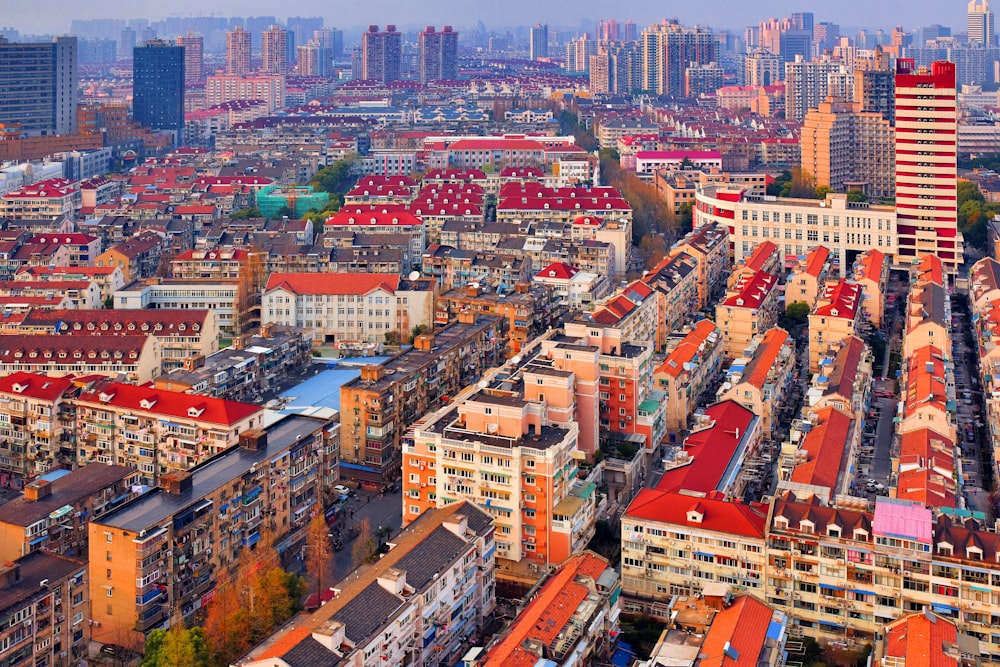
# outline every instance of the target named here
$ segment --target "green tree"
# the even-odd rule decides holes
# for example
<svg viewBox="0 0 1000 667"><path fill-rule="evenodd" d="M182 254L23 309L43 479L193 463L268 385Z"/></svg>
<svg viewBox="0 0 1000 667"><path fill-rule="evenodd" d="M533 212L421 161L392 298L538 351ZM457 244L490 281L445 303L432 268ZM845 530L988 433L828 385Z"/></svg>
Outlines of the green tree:
<svg viewBox="0 0 1000 667"><path fill-rule="evenodd" d="M274 214L272 218L274 220L280 220L286 217L290 219L296 218L295 211L287 205L284 205L277 210Z"/></svg>
<svg viewBox="0 0 1000 667"><path fill-rule="evenodd" d="M158 629L151 631L147 638L141 667L208 667L212 664L207 636L203 628L197 627L186 629L180 624L168 630Z"/></svg>
<svg viewBox="0 0 1000 667"><path fill-rule="evenodd" d="M414 327L412 331L412 335L414 338L418 336L422 335L426 333L429 333L430 329L427 325L423 324L419 324Z"/></svg>
<svg viewBox="0 0 1000 667"><path fill-rule="evenodd" d="M766 189L766 193L771 196L788 196L781 194L786 185L790 183L792 179L792 175L789 170L785 170L775 178L773 182L769 184Z"/></svg>
<svg viewBox="0 0 1000 667"><path fill-rule="evenodd" d="M959 205L968 201L974 201L985 204L985 197L982 192L976 184L970 181L960 181L957 186L957 197Z"/></svg>
<svg viewBox="0 0 1000 667"><path fill-rule="evenodd" d="M794 325L804 323L807 319L811 311L810 307L806 302L796 301L789 304L786 309L785 315L789 324Z"/></svg>
<svg viewBox="0 0 1000 667"><path fill-rule="evenodd" d="M827 194L828 194L834 191L828 186L825 185L815 186L813 195L815 199L825 199Z"/></svg>
<svg viewBox="0 0 1000 667"><path fill-rule="evenodd" d="M862 190L852 189L847 191L847 201L855 203L863 203L869 201L867 196Z"/></svg>
<svg viewBox="0 0 1000 667"><path fill-rule="evenodd" d="M357 157L352 157L337 161L320 169L310 182L313 187L329 193L340 192L346 192L352 186L356 179L352 176L352 165Z"/></svg>
<svg viewBox="0 0 1000 667"><path fill-rule="evenodd" d="M229 214L230 219L249 219L262 217L259 209L254 207L252 208L241 208Z"/></svg>

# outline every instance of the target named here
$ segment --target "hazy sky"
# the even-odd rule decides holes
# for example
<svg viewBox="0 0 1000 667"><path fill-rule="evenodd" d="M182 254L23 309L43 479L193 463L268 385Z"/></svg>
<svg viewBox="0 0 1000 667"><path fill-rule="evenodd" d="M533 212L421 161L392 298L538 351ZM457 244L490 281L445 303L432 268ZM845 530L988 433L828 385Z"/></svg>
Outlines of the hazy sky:
<svg viewBox="0 0 1000 667"><path fill-rule="evenodd" d="M966 2L962 0L912 0L906 3L865 0L840 0L820 3L815 0L770 0L763 2L740 0L700 0L684 2L651 2L647 0L548 0L496 0L489 2L462 0L365 0L361 2L344 2L340 0L290 0L280 3L257 0L168 0L153 3L148 0L52 0L38 4L21 0L0 0L0 25L13 27L25 33L66 32L73 18L162 18L166 15L195 15L240 16L255 15L298 16L323 15L328 26L354 26L372 23L394 23L402 27L427 24L474 25L480 18L490 28L546 22L551 24L575 26L583 19L613 18L623 21L631 18L643 26L665 17L677 17L683 23L698 23L716 28L740 28L771 16L783 17L794 11L814 11L817 21L831 21L842 25L891 27L901 23L907 30L934 23L953 26L957 30L964 30Z"/></svg>

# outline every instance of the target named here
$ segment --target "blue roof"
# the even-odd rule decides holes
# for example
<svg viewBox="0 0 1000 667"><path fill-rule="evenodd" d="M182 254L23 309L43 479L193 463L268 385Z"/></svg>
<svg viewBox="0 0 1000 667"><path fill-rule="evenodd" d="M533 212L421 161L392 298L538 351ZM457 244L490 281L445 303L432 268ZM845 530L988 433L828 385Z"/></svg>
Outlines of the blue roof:
<svg viewBox="0 0 1000 667"><path fill-rule="evenodd" d="M293 399L284 408L325 407L340 410L340 390L341 386L360 376L360 368L353 368L349 369L339 367L323 371L312 377L290 388L281 394L282 397Z"/></svg>
<svg viewBox="0 0 1000 667"><path fill-rule="evenodd" d="M63 469L56 469L39 476L39 480L40 479L52 482L56 480L69 474L71 471Z"/></svg>

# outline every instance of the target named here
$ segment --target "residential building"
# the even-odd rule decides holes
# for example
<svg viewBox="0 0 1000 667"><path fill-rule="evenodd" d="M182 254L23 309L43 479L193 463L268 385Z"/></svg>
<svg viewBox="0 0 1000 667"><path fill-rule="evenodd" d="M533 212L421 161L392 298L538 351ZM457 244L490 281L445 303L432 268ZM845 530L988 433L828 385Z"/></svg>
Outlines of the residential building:
<svg viewBox="0 0 1000 667"><path fill-rule="evenodd" d="M128 240L109 248L94 258L94 265L99 268L108 267L117 267L121 269L126 283L130 283L136 280L148 278L156 275L161 265L161 257L170 247L170 240L164 235L150 230L142 232Z"/></svg>
<svg viewBox="0 0 1000 667"><path fill-rule="evenodd" d="M537 595L521 611L497 643L487 648L485 654L477 658L477 664L483 667L502 667L546 660L556 665L591 664L611 656L619 630L621 584L617 572L600 556L588 551L571 558L559 566L537 591Z"/></svg>
<svg viewBox="0 0 1000 667"><path fill-rule="evenodd" d="M853 280L860 285L862 292L862 316L869 321L877 328L881 328L884 320L884 314L888 283L888 262L884 253L875 249L871 249L860 255L855 261L853 269Z"/></svg>
<svg viewBox="0 0 1000 667"><path fill-rule="evenodd" d="M722 336L713 322L703 319L673 335L667 344L667 356L663 363L653 371L654 387L664 393L666 403L664 419L669 443L679 442L683 432L687 430L688 419L700 404L704 391L722 367Z"/></svg>
<svg viewBox="0 0 1000 667"><path fill-rule="evenodd" d="M899 262L910 263L929 253L941 259L949 273L955 273L962 260L962 237L957 228L957 114L955 64L944 61L933 62L929 68L916 68L913 59L897 59L895 84L896 116L896 203Z"/></svg>
<svg viewBox="0 0 1000 667"><path fill-rule="evenodd" d="M425 84L431 81L440 80L454 80L458 78L458 33L449 26L444 26L441 32L435 32L434 26L428 26L418 35L419 43L419 78L421 83Z"/></svg>
<svg viewBox="0 0 1000 667"><path fill-rule="evenodd" d="M70 378L55 378L24 372L13 372L0 380L0 488L18 488L24 481L57 467L73 468L77 459L74 439L75 431L75 412L72 400L76 387Z"/></svg>
<svg viewBox="0 0 1000 667"><path fill-rule="evenodd" d="M949 402L953 401L954 383L950 360L942 349L931 345L915 349L905 363L904 384L906 391L902 413L896 430L901 436L911 431L929 428L946 437L953 442L957 442L957 428L955 409L949 407Z"/></svg>
<svg viewBox="0 0 1000 667"><path fill-rule="evenodd" d="M21 304L27 307L24 312L33 308L40 310L54 308L80 309L84 310L101 308L103 304L100 299L100 289L97 283L88 280L70 281L31 282L19 280L17 281L0 281L0 299L4 304L4 310L13 312L21 309Z"/></svg>
<svg viewBox="0 0 1000 667"><path fill-rule="evenodd" d="M62 476L42 476L25 485L21 496L10 500L0 507L0 557L7 563L42 549L49 553L86 560L88 552L86 524L104 515L136 496L141 476L135 469L124 466L95 463L70 471L64 470Z"/></svg>
<svg viewBox="0 0 1000 667"><path fill-rule="evenodd" d="M611 282L608 277L580 270L568 264L560 262L553 262L534 275L533 282L547 286L552 290L553 297L570 310L580 310L590 308L595 301L599 301L608 295L611 288Z"/></svg>
<svg viewBox="0 0 1000 667"><path fill-rule="evenodd" d="M890 495L897 498L914 501L923 506L934 508L956 508L964 483L957 481L960 463L956 464L958 455L955 442L928 428L906 432L900 439L899 454L892 460L892 468L896 476Z"/></svg>
<svg viewBox="0 0 1000 667"><path fill-rule="evenodd" d="M994 16L988 0L973 0L968 3L967 23L969 44L984 47L995 46L995 31Z"/></svg>
<svg viewBox="0 0 1000 667"><path fill-rule="evenodd" d="M78 39L72 36L60 36L47 43L18 43L0 39L0 109L0 125L6 128L17 126L23 135L75 135L77 131L77 106L79 102L78 73Z"/></svg>
<svg viewBox="0 0 1000 667"><path fill-rule="evenodd" d="M243 550L261 542L279 551L302 539L312 511L323 504L323 487L328 471L336 472L338 445L328 434L329 420L301 415L287 415L265 428L246 431L237 445L188 472L175 472L162 476L159 486L99 519L89 523L89 562L100 568L88 582L91 597L102 602L91 607L94 640L141 650L148 630L187 621L206 604L219 579L232 568Z"/></svg>
<svg viewBox="0 0 1000 667"><path fill-rule="evenodd" d="M225 73L230 76L243 77L249 75L252 71L251 67L252 33L244 29L243 25L237 25L233 30L226 33L226 64Z"/></svg>
<svg viewBox="0 0 1000 667"><path fill-rule="evenodd" d="M434 294L432 281L424 279L413 281L400 278L399 274L272 273L262 295L261 308L262 323L315 329L317 338L327 342L384 343L388 334L407 341L416 326L431 327L434 321Z"/></svg>
<svg viewBox="0 0 1000 667"><path fill-rule="evenodd" d="M255 327L259 322L252 317L245 281L234 279L167 279L151 278L145 282L137 281L129 284L114 293L114 310L165 310L206 309L214 312L219 335L230 337Z"/></svg>
<svg viewBox="0 0 1000 667"><path fill-rule="evenodd" d="M534 61L548 57L548 26L539 23L530 29L529 36L529 59Z"/></svg>
<svg viewBox="0 0 1000 667"><path fill-rule="evenodd" d="M459 321L430 333L416 336L411 347L382 363L364 366L360 377L341 386L341 412L343 455L342 475L372 488L378 488L395 478L400 467L403 438L407 429L434 407L445 404L464 388L477 381L486 370L499 364L505 357L504 319L498 317L476 315L471 312L459 315Z"/></svg>
<svg viewBox="0 0 1000 667"><path fill-rule="evenodd" d="M761 420L748 409L731 400L727 400L696 411L692 429L683 442L668 449L663 460L665 471L656 488L663 491L687 491L701 493L717 491L736 497L742 497L749 483L759 477L759 462L765 433L761 427Z"/></svg>
<svg viewBox="0 0 1000 667"><path fill-rule="evenodd" d="M731 290L739 282L752 277L758 272L764 272L776 276L782 273L782 259L779 246L770 241L764 241L755 245L749 255L735 262L729 276L727 285Z"/></svg>
<svg viewBox="0 0 1000 667"><path fill-rule="evenodd" d="M824 357L830 347L837 344L843 339L856 335L861 319L862 311L861 307L862 297L860 285L847 279L842 279L834 283L828 283L809 316L809 372L818 372L820 359Z"/></svg>
<svg viewBox="0 0 1000 667"><path fill-rule="evenodd" d="M160 40L154 40L135 48L133 54L133 116L136 122L149 129L167 131L173 134L174 143L181 142L184 125L185 93L184 47Z"/></svg>
<svg viewBox="0 0 1000 667"><path fill-rule="evenodd" d="M804 434L799 438L793 427L792 440L782 444L779 465L780 477L777 489L790 489L814 493L828 503L839 497L851 496L851 472L856 466L856 447L861 442L860 423L852 416L832 407L819 409L811 409L807 418L800 424Z"/></svg>
<svg viewBox="0 0 1000 667"><path fill-rule="evenodd" d="M143 335L122 335L67 336L56 334L36 334L31 336L17 335L0 335L0 375L9 375L18 371L62 377L68 374L77 375L101 375L112 377L123 375L129 381L139 383L148 382L160 372L161 353L159 341L155 338ZM96 311L71 311L76 312L100 312Z"/></svg>
<svg viewBox="0 0 1000 667"><path fill-rule="evenodd" d="M42 282L47 281L67 281L90 280L98 283L101 291L100 298L101 303L107 302L108 298L113 298L114 291L124 286L124 277L122 271L116 267L96 267L78 266L74 267L66 266L22 266L14 276L14 280L21 280Z"/></svg>
<svg viewBox="0 0 1000 667"><path fill-rule="evenodd" d="M829 250L824 246L818 246L811 249L807 255L799 258L786 279L785 292L785 300L788 305L797 302L805 303L812 308L815 304L819 296L825 289L829 268Z"/></svg>
<svg viewBox="0 0 1000 667"><path fill-rule="evenodd" d="M654 289L658 312L656 334L654 340L657 351L663 349L668 335L694 319L699 306L698 263L696 258L684 251L678 250L667 256L642 277L642 282Z"/></svg>
<svg viewBox="0 0 1000 667"><path fill-rule="evenodd" d="M129 465L140 470L144 484L153 484L165 474L187 470L238 444L241 433L263 425L263 412L259 406L233 401L109 381L97 383L83 391L76 400L77 420L76 434L79 460L81 464L93 461L109 464Z"/></svg>
<svg viewBox="0 0 1000 667"><path fill-rule="evenodd" d="M60 177L37 182L7 193L0 200L0 216L11 219L37 219L44 218L57 219L75 215L75 211L80 207L82 197L78 183L72 183Z"/></svg>
<svg viewBox="0 0 1000 667"><path fill-rule="evenodd" d="M895 132L890 122L878 112L864 110L860 102L849 103L828 96L817 108L808 110L804 117L801 130L801 168L815 186L825 186L836 192L859 190L872 200L891 198L895 195Z"/></svg>
<svg viewBox="0 0 1000 667"><path fill-rule="evenodd" d="M407 436L403 450L403 521L406 525L425 512L462 498L476 503L493 517L497 527L496 541L499 576L532 581L546 568L583 551L593 534L596 517L596 487L577 480L578 426L573 417L575 410L574 374L533 359L520 366L511 364L523 373L523 386L506 385L494 374L495 381L465 393L462 399L417 424Z"/></svg>
<svg viewBox="0 0 1000 667"><path fill-rule="evenodd" d="M241 667L290 667L340 664L363 665L379 663L402 664L407 660L426 665L439 660L454 662L462 658L463 644L472 641L495 609L495 532L491 516L469 502L459 502L429 511L391 540L388 551L370 567L362 567L342 580L331 599L313 613L283 627L236 663Z"/></svg>
<svg viewBox="0 0 1000 667"><path fill-rule="evenodd" d="M885 625L885 639L881 644L883 655L877 657L881 665L904 664L909 656L911 665L915 657L921 662L943 665L950 667L976 667L981 664L981 657L978 652L980 642L975 638L958 632L956 624L952 620L930 611L908 614Z"/></svg>
<svg viewBox="0 0 1000 667"><path fill-rule="evenodd" d="M732 400L743 406L759 417L764 434L773 436L781 420L781 414L785 408L785 395L796 373L795 340L783 329L774 326L755 338L743 353L733 361L726 373L725 379L718 393L718 401Z"/></svg>
<svg viewBox="0 0 1000 667"><path fill-rule="evenodd" d="M716 582L745 587L747 591L762 596L767 576L766 568L765 539L768 507L757 503L744 504L716 491L697 493L642 489L623 513L621 524L623 611L630 614L641 613L667 618L670 614L668 604L674 596L694 595Z"/></svg>
<svg viewBox="0 0 1000 667"><path fill-rule="evenodd" d="M697 227L674 245L671 251L683 251L696 259L698 268L698 300L700 309L708 308L716 294L720 293L726 283L727 275L731 269L729 235L727 226L713 223Z"/></svg>
<svg viewBox="0 0 1000 667"><path fill-rule="evenodd" d="M371 211L363 213L356 213L346 208L327 219L323 227L324 233L337 232L361 232L368 235L406 234L410 242L410 257L415 260L423 255L426 245L426 233L421 219L406 211L387 212Z"/></svg>
<svg viewBox="0 0 1000 667"><path fill-rule="evenodd" d="M286 80L284 74L236 75L236 74L211 74L206 78L205 93L205 105L209 108L240 100L256 100L264 102L268 113L272 113L285 107Z"/></svg>
<svg viewBox="0 0 1000 667"><path fill-rule="evenodd" d="M848 252L862 253L872 249L881 251L894 266L904 262L897 254L897 211L891 206L848 202L846 194L829 193L824 200L768 198L753 194L742 188L725 187L713 184L699 185L693 214L695 230L705 224L716 223L728 226L735 264L749 255L757 244L769 240L777 245L782 256L804 256L814 245L821 244L830 250L832 263L842 268L848 267Z"/></svg>
<svg viewBox="0 0 1000 667"><path fill-rule="evenodd" d="M472 312L499 316L507 319L507 354L512 356L518 353L524 345L548 329L559 325L566 315L567 310L556 305L552 290L542 286L520 283L505 292L501 286L494 291L487 285L471 283L464 288L451 290L439 294L435 300L435 325L440 326L456 320L461 312Z"/></svg>
<svg viewBox="0 0 1000 667"><path fill-rule="evenodd" d="M716 307L716 323L723 337L723 355L729 359L734 359L746 349L754 338L774 325L778 317L780 306L778 299L777 278L773 275L760 270L750 275L739 278L727 292L725 297Z"/></svg>
<svg viewBox="0 0 1000 667"><path fill-rule="evenodd" d="M826 355L819 363L819 371L815 374L809 387L806 391L803 408L803 415L829 407L839 410L845 414L859 420L863 418L863 412L867 409L874 360L871 350L862 339L851 335L829 349Z"/></svg>
<svg viewBox="0 0 1000 667"><path fill-rule="evenodd" d="M942 286L932 282L922 282L912 285L907 299L904 330L903 349L904 357L911 358L915 350L928 345L932 345L946 350L950 348L950 338L951 318L950 299L946 289Z"/></svg>
<svg viewBox="0 0 1000 667"><path fill-rule="evenodd" d="M683 96L685 92L685 71L693 63L697 65L706 65L717 60L715 36L709 28L696 26L689 28L679 25L676 20L664 21L646 28L640 36L642 60L641 89L657 95Z"/></svg>
<svg viewBox="0 0 1000 667"><path fill-rule="evenodd" d="M283 75L287 73L288 67L287 63L289 50L288 45L289 33L277 25L272 25L262 33L262 67L261 72L266 75Z"/></svg>
<svg viewBox="0 0 1000 667"><path fill-rule="evenodd" d="M199 84L204 80L204 37L189 30L186 35L178 36L176 41L184 50L185 85Z"/></svg>
<svg viewBox="0 0 1000 667"><path fill-rule="evenodd" d="M402 79L402 38L395 25L386 25L385 31L380 31L378 25L372 25L362 34L361 47L361 79L379 81L383 83L389 83Z"/></svg>
<svg viewBox="0 0 1000 667"><path fill-rule="evenodd" d="M853 80L847 90L838 95L835 87L831 91L831 79L838 75L844 77L851 76L845 64L826 57L820 60L808 60L807 56L797 55L793 61L785 61L785 93L786 117L802 123L810 109L816 109L831 94L848 101L848 94L853 94Z"/></svg>
<svg viewBox="0 0 1000 667"><path fill-rule="evenodd" d="M51 554L38 552L0 566L0 617L8 620L0 634L0 660L8 664L42 664L64 667L76 664L88 658L91 631L89 614L88 567L85 562Z"/></svg>

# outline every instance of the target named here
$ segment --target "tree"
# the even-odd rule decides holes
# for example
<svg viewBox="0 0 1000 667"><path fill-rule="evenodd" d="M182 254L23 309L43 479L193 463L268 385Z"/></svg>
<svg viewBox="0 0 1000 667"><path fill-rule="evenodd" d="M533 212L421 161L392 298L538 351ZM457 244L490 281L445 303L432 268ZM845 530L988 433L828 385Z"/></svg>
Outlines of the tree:
<svg viewBox="0 0 1000 667"><path fill-rule="evenodd" d="M825 199L827 194L828 194L834 191L829 186L823 185L819 185L814 188L814 199Z"/></svg>
<svg viewBox="0 0 1000 667"><path fill-rule="evenodd" d="M328 532L328 527L323 513L318 513L309 524L306 541L306 564L307 570L312 576L316 577L317 597L321 599L323 591L323 575L332 560L333 552Z"/></svg>
<svg viewBox="0 0 1000 667"><path fill-rule="evenodd" d="M291 219L296 217L295 211L287 205L284 205L277 210L273 215L272 219L276 220L280 220L286 217Z"/></svg>
<svg viewBox="0 0 1000 667"><path fill-rule="evenodd" d="M310 182L313 187L329 193L340 192L346 192L355 181L352 175L352 166L355 156L334 162L332 165L321 168Z"/></svg>
<svg viewBox="0 0 1000 667"><path fill-rule="evenodd" d="M811 309L806 302L796 301L789 304L786 308L785 315L790 325L794 326L803 323L808 319Z"/></svg>
<svg viewBox="0 0 1000 667"><path fill-rule="evenodd" d="M204 629L200 627L186 629L181 625L176 625L168 630L158 629L151 631L146 641L141 667L208 667L212 664L208 641Z"/></svg>
<svg viewBox="0 0 1000 667"><path fill-rule="evenodd" d="M352 556L355 563L373 563L377 555L378 546L368 518L364 518L358 525L359 533L352 550Z"/></svg>
<svg viewBox="0 0 1000 667"><path fill-rule="evenodd" d="M422 324L418 324L413 328L412 333L413 337L415 338L426 333L430 331L428 325Z"/></svg>
<svg viewBox="0 0 1000 667"><path fill-rule="evenodd" d="M790 171L786 170L775 178L773 182L767 185L766 193L771 196L788 196L782 194L784 188L786 184L790 183L792 179L792 175Z"/></svg>
<svg viewBox="0 0 1000 667"><path fill-rule="evenodd" d="M230 219L242 219L244 220L262 217L259 209L254 207L255 208L241 208L229 214Z"/></svg>
<svg viewBox="0 0 1000 667"><path fill-rule="evenodd" d="M847 201L855 203L863 203L868 201L868 198L864 191L855 189L847 190Z"/></svg>

